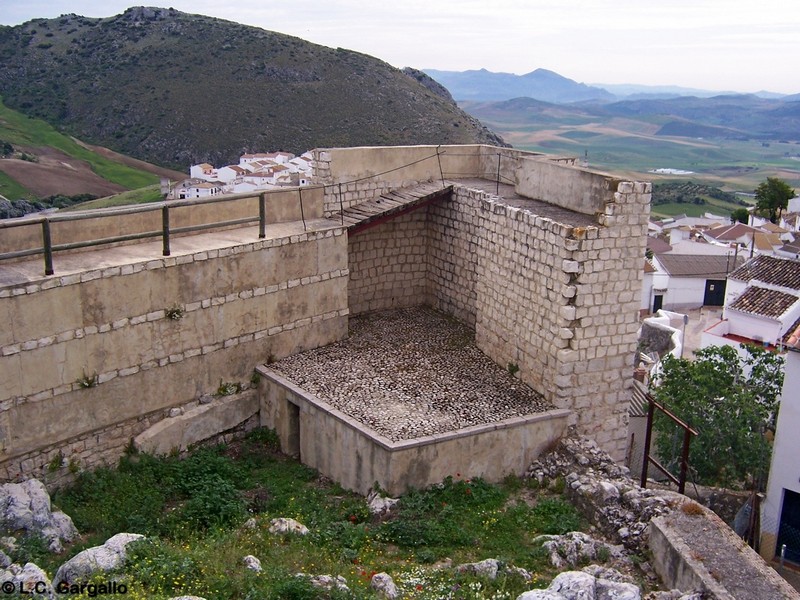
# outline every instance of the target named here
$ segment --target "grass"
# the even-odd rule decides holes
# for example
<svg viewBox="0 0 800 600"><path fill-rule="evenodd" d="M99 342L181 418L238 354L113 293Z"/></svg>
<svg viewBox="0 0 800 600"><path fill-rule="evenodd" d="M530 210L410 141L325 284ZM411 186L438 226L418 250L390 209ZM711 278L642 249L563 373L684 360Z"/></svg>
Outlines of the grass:
<svg viewBox="0 0 800 600"><path fill-rule="evenodd" d="M382 519L370 515L364 498L343 489L278 451L274 432L259 429L241 442L230 446L197 450L186 459L130 454L115 468L80 474L75 485L55 494L52 502L72 516L84 538L68 551L68 556L122 531L146 534L147 540L134 544L123 574L131 598L164 599L188 593L210 599L261 598L318 598L308 582L294 576L298 573L340 575L346 578L353 598L375 598L369 586L373 573L386 572L392 576L406 598L513 598L530 587L544 587L555 574L545 554L531 542L536 535L585 529L576 509L559 496L532 490L519 478L509 477L500 486L463 478L457 473L440 484L404 495L394 516ZM493 581L433 566L448 557L455 564L492 558L526 569L535 575L533 583L526 583L516 574L503 574ZM282 538L268 533L270 518L292 516L310 529L308 536ZM47 555L40 541L33 539L24 546L25 559L34 559L52 575L64 558ZM249 553L259 558L265 571L258 574L243 567L242 558ZM242 527L248 517L256 518L256 528Z"/></svg>
<svg viewBox="0 0 800 600"><path fill-rule="evenodd" d="M137 189L131 190L110 196L77 204L65 209L69 211L94 209L118 206L158 202L163 200L160 184L155 184Z"/></svg>
<svg viewBox="0 0 800 600"><path fill-rule="evenodd" d="M31 192L26 188L4 173L0 171L0 194L10 200L15 200L19 198L25 198L31 200L36 198L36 195Z"/></svg>
<svg viewBox="0 0 800 600"><path fill-rule="evenodd" d="M95 173L107 180L129 189L135 189L150 185L159 181L156 176L107 159L81 146L69 137L60 133L45 121L28 117L5 106L0 96L0 139L10 142L13 146L48 146L59 149L69 156L88 162Z"/></svg>

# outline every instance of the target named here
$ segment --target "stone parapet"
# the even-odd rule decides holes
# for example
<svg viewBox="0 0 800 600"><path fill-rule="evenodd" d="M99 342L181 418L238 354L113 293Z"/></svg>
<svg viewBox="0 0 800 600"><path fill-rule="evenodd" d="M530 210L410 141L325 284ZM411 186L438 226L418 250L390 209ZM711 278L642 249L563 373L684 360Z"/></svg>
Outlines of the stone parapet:
<svg viewBox="0 0 800 600"><path fill-rule="evenodd" d="M475 327L477 345L499 365L519 368L519 377L559 407L573 410L575 422L583 433L593 436L619 460L624 456L634 354L637 341L639 299L650 192L649 184L630 183L580 171L580 181L589 177L600 191L596 226L571 226L509 204L497 196L455 181L453 197L355 235L349 242L349 306L354 313L427 303ZM548 163L547 168L565 168Z"/></svg>
<svg viewBox="0 0 800 600"><path fill-rule="evenodd" d="M117 459L130 439L158 421L163 411L214 392L222 382L248 383L257 364L340 339L347 335L347 244L344 230L328 224L322 229L172 256L42 278L23 285L0 287L0 311L12 325L0 333L0 468L11 479L41 471L59 456L84 468Z"/></svg>

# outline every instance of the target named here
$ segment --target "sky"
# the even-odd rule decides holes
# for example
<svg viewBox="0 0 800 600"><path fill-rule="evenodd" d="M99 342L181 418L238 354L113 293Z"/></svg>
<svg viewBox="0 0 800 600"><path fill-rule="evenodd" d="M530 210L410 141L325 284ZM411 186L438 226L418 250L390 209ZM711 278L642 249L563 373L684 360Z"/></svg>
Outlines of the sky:
<svg viewBox="0 0 800 600"><path fill-rule="evenodd" d="M461 71L474 69L523 74L542 67L583 83L670 85L718 91L800 93L800 4L790 0L508 0L300 0L259 1L255 0L169 0L163 7L230 20L288 34L325 46L346 48L375 56L397 67ZM15 25L37 18L53 18L69 12L88 17L109 17L137 5L159 6L154 1L106 0L99 2L80 0L0 0L0 25Z"/></svg>

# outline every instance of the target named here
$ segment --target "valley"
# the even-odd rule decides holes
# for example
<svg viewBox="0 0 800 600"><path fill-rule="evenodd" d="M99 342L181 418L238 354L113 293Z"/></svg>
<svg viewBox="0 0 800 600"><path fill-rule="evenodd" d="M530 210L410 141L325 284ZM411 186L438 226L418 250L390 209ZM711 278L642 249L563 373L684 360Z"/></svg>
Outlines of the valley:
<svg viewBox="0 0 800 600"><path fill-rule="evenodd" d="M603 170L634 179L661 182L693 180L729 191L750 192L767 177L780 177L796 188L800 188L800 142L759 139L742 134L741 139L667 136L658 134L668 117L648 114L638 117L613 115L578 105L553 105L526 98L500 102L461 102L461 106L499 134L516 148L555 154L585 157L590 168ZM688 174L656 173L658 169L692 171Z"/></svg>

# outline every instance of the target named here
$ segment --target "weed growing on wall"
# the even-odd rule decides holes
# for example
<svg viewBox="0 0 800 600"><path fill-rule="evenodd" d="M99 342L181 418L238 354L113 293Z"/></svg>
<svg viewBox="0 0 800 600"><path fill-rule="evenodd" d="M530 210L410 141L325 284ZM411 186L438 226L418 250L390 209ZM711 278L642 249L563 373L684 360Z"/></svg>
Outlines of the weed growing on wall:
<svg viewBox="0 0 800 600"><path fill-rule="evenodd" d="M221 380L220 381L216 394L218 396L226 396L236 394L242 391L243 387L241 383L235 382L225 382Z"/></svg>
<svg viewBox="0 0 800 600"><path fill-rule="evenodd" d="M84 388L84 389L96 387L99 383L99 377L97 373L91 374L93 375L88 375L84 372L80 378L78 378L77 382L80 388Z"/></svg>
<svg viewBox="0 0 800 600"><path fill-rule="evenodd" d="M184 310L181 306L176 304L169 308L165 309L165 315L168 319L177 321L183 318L184 314Z"/></svg>

